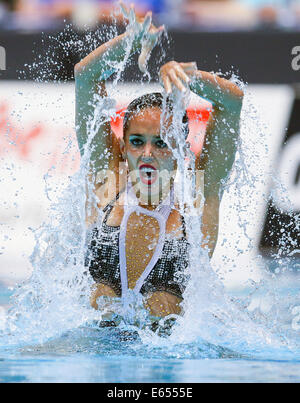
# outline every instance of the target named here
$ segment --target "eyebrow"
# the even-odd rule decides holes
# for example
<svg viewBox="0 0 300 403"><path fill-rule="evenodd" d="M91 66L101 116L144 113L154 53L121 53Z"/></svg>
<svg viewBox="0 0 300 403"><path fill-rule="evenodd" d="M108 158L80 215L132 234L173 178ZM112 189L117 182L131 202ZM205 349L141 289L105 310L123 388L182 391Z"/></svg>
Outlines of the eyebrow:
<svg viewBox="0 0 300 403"><path fill-rule="evenodd" d="M133 133L129 135L129 137L132 136L144 137L146 134ZM157 135L159 136L155 136L156 139L161 139L161 136Z"/></svg>

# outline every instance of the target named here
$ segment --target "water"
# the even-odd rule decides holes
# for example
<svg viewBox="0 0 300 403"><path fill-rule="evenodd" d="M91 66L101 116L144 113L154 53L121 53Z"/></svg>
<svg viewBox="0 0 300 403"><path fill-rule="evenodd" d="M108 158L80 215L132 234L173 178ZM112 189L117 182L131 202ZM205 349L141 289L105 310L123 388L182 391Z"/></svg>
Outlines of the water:
<svg viewBox="0 0 300 403"><path fill-rule="evenodd" d="M291 275L275 281L273 288L275 283L281 303L277 311L277 325L288 330L290 343L283 342L276 346L272 340L263 344L247 344L242 336L234 349L211 343L197 337L191 342L177 342L172 338L158 340L151 336L137 333L137 329L100 328L90 323L70 330L42 342L19 342L15 340L14 344L6 343L2 340L0 348L0 382L127 382L131 383L138 382L182 382L300 382L300 354L297 340L299 340L300 322L289 308L300 305L299 285L299 275L296 271L300 263L297 259L290 267ZM272 317L268 301L271 285L266 289L252 295L252 306L259 300L261 305L260 313L267 312L267 319L271 321ZM8 307L12 291L1 286L0 302ZM244 292L234 297L246 302L249 292ZM266 262L271 269L279 264L271 260ZM293 318L298 326L293 331ZM260 321L256 316L256 322Z"/></svg>
<svg viewBox="0 0 300 403"><path fill-rule="evenodd" d="M258 257L264 278L257 282L250 282L240 293L228 292L221 282L217 272L213 270L207 252L198 247L201 239L199 214L193 214L192 200L185 191L179 192L181 212L185 216L191 249L189 273L191 280L184 295L184 317L178 317L170 335L152 333L144 322L139 328L133 324L145 313L138 310L135 317L124 320L118 328L99 328L98 324L106 310L96 311L90 307L89 297L92 280L84 266L85 244L85 180L91 148L86 146L79 171L71 177L69 183L52 204L47 221L38 228L32 229L36 244L30 259L34 271L30 279L16 288L12 300L8 299L10 291L3 287L0 292L1 309L0 316L0 382L219 382L272 382L279 381L300 382L300 350L299 342L300 320L299 263L296 259L265 261ZM251 152L247 157L241 139L234 171L226 188L233 187L243 202L232 207L238 212L238 223L249 243L245 249L237 245L223 259L234 266L234 254L242 255L251 247L251 238L247 233L247 220L256 220L255 216L249 217L247 206L252 193L256 192L255 184L262 180L259 170L250 171L247 158L257 161L261 157ZM184 140L178 135L178 143L175 151L182 180L188 188L192 188L193 181L184 162L187 155L192 161L192 156L184 146ZM95 97L95 111L89 122L89 146L97 132L101 119L113 114L114 110L104 110L105 104ZM255 112L246 103L243 121L244 129L249 137L259 129ZM175 132L181 121L180 97L177 93ZM117 85L126 62L120 64L117 76L113 86ZM47 186L47 176L45 192L50 200L56 191ZM183 202L190 206L189 215L183 211ZM91 197L90 204L95 208L95 200Z"/></svg>
<svg viewBox="0 0 300 403"><path fill-rule="evenodd" d="M64 333L41 344L20 344L10 346L1 344L0 353L0 382L145 382L273 382L300 382L300 354L292 350L284 348L278 349L269 345L256 351L245 353L245 347L241 339L240 346L240 351L235 351L201 341L195 341L191 343L155 346L140 339L135 332L116 329L101 329L89 326L83 326ZM2 301L9 303L7 290L2 289L1 295ZM287 290L283 288L283 294L287 294Z"/></svg>
<svg viewBox="0 0 300 403"><path fill-rule="evenodd" d="M227 359L196 359L192 360L160 359L144 359L133 357L103 357L95 355L76 354L69 356L60 357L48 355L39 357L27 355L12 357L0 361L0 382L98 382L103 383L107 382L118 383L174 382L181 383L193 382L197 383L206 382L299 382L299 362L287 361L274 361Z"/></svg>

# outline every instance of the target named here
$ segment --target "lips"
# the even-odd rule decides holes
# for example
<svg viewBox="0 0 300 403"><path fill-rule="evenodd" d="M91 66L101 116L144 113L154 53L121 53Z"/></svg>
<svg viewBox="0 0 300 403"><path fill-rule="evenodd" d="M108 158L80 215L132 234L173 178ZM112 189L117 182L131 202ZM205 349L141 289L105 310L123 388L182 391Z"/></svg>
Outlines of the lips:
<svg viewBox="0 0 300 403"><path fill-rule="evenodd" d="M157 173L157 169L152 165L148 164L142 164L139 168L140 180L141 178L142 183L149 186L153 184L156 180L158 175Z"/></svg>

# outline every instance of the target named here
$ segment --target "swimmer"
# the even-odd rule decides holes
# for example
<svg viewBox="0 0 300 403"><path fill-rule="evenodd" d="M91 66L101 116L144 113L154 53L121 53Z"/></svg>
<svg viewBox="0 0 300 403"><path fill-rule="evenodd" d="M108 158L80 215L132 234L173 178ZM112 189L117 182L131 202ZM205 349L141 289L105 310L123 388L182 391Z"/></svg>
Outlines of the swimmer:
<svg viewBox="0 0 300 403"><path fill-rule="evenodd" d="M219 209L225 183L234 162L239 129L243 97L243 92L236 84L209 72L199 71L195 62L185 63L171 61L161 66L159 76L163 89L162 93L145 94L131 102L126 110L123 125L123 137L119 140L111 129L109 117L102 116L100 122L100 128L89 147L91 151L89 180L93 185L98 207L87 214L89 241L88 266L95 283L91 296L91 306L98 310L97 298L101 297L113 299L117 297L129 298L131 292L143 296L143 301L151 316L158 318L164 318L171 314L180 315L180 306L187 279L185 274L188 263L188 245L185 224L174 194L174 181L177 165L173 150L163 139L163 132L172 132L174 102L171 94L177 91L185 92L188 87L197 95L211 101L213 107L208 123L203 147L195 159L195 169L204 170L204 203L202 219L203 248L207 248L211 257L217 241ZM121 3L124 14L129 20L129 30L97 48L75 66L76 108L76 132L80 150L83 155L89 133L88 121L95 114L94 99L96 93L108 108L110 104L104 82L117 70L113 67L123 62L130 49L130 55L140 52L139 65L141 71L165 27L155 27L151 21L151 13L147 13L144 18L137 18L132 5L130 11ZM188 137L188 115L183 111L181 132L175 135ZM108 173L99 179L98 173L104 171Z"/></svg>

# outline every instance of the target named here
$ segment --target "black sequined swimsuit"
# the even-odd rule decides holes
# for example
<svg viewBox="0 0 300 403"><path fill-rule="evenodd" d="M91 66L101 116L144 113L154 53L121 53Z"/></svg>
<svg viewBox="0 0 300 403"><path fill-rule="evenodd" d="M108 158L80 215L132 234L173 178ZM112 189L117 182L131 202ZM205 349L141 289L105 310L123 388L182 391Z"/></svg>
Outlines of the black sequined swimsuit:
<svg viewBox="0 0 300 403"><path fill-rule="evenodd" d="M107 221L110 213L114 207L113 203L119 196L104 208L105 215L100 230L96 227L91 230L88 237L88 251L86 257L86 264L95 282L105 284L111 287L119 298L122 294L121 283L119 255L119 240L120 226L107 226ZM188 264L188 243L186 239L184 220L182 220L184 237L178 239L174 238L165 239L164 245L160 257L142 285L140 292L143 295L157 291L165 291L181 298L188 278L186 273L186 269Z"/></svg>

